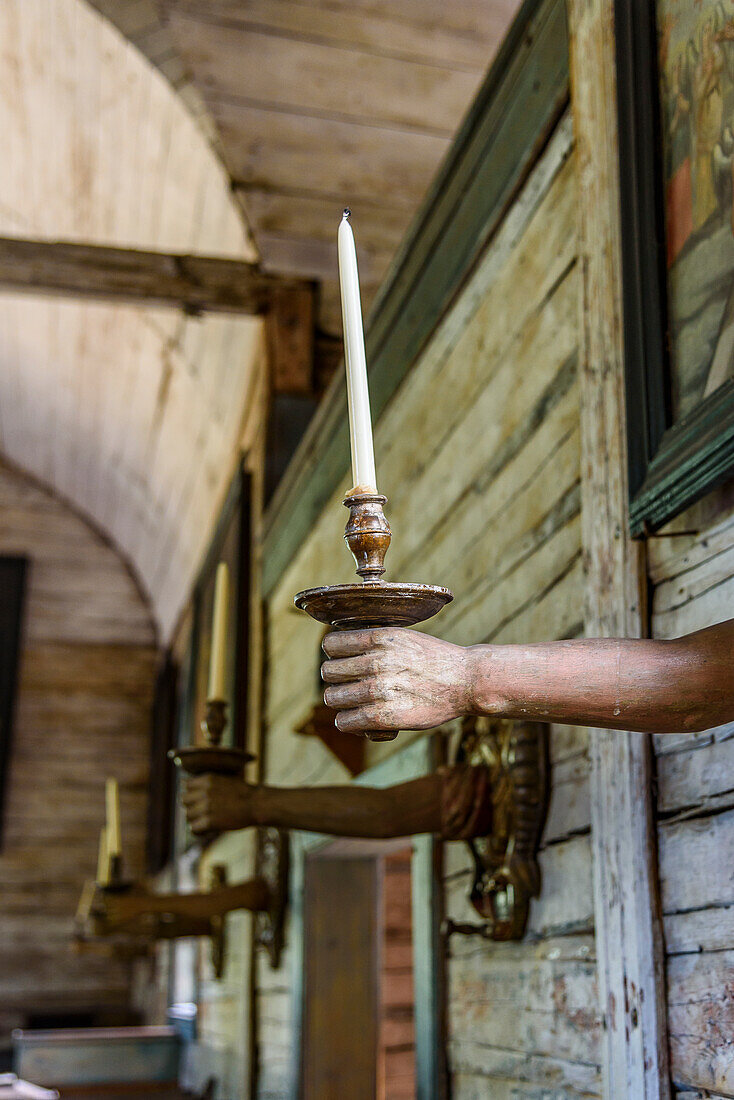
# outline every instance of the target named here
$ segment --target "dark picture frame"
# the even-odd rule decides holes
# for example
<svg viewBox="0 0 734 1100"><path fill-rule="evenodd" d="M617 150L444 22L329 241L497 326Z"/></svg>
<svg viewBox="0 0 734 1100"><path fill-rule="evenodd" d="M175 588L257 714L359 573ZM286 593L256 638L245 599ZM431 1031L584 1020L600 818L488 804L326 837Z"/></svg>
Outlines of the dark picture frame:
<svg viewBox="0 0 734 1100"><path fill-rule="evenodd" d="M146 854L147 874L156 875L164 869L171 858L175 812L175 786L174 771L167 753L176 745L176 715L179 696L179 669L171 650L167 648L157 674L153 705L148 800L148 820Z"/></svg>
<svg viewBox="0 0 734 1100"><path fill-rule="evenodd" d="M727 381L677 421L672 421L664 194L664 181L655 0L615 0L621 215L623 326L626 386L630 528L633 537L658 528L734 473L734 378Z"/></svg>
<svg viewBox="0 0 734 1100"><path fill-rule="evenodd" d="M11 754L14 716L17 693L20 661L22 628L29 562L25 556L0 556L0 851L3 847L4 805Z"/></svg>

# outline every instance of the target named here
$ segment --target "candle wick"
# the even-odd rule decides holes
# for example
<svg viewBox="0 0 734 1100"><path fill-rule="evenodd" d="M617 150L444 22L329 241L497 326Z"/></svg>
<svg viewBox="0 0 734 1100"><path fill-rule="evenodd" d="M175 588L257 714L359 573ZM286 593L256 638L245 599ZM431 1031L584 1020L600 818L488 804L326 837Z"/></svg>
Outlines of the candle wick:
<svg viewBox="0 0 734 1100"><path fill-rule="evenodd" d="M343 212L343 218L347 219L351 216L351 212L350 208L346 207Z"/></svg>

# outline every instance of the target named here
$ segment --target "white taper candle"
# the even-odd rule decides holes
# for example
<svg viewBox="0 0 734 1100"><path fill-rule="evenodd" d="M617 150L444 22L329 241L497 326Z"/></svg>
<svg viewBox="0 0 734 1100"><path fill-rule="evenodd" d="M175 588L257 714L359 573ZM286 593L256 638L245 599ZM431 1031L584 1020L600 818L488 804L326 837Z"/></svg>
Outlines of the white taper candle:
<svg viewBox="0 0 734 1100"><path fill-rule="evenodd" d="M362 317L357 260L354 238L349 219L350 211L346 208L338 231L338 255L343 325L353 480L355 488L376 492L377 488Z"/></svg>

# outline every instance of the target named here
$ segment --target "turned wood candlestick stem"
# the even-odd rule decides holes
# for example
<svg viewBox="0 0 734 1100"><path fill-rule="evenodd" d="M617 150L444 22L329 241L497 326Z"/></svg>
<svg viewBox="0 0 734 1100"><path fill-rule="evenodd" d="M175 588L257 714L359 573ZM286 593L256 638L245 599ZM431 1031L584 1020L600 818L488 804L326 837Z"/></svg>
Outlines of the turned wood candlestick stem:
<svg viewBox="0 0 734 1100"><path fill-rule="evenodd" d="M223 734L227 724L227 704L224 700L216 699L208 699L206 706L206 715L200 725L207 744L212 747L220 747Z"/></svg>
<svg viewBox="0 0 734 1100"><path fill-rule="evenodd" d="M365 583L377 583L385 571L384 560L391 541L391 531L384 513L384 505L388 499L383 495L362 493L347 496L343 504L350 509L350 515L345 529L344 538L355 560L357 573Z"/></svg>
<svg viewBox="0 0 734 1100"><path fill-rule="evenodd" d="M201 723L201 728L204 734L205 744L189 746L170 750L168 756L189 775L208 773L232 775L242 775L245 765L254 759L253 755L241 749L224 747L221 743L227 724L227 701L220 699L207 699L205 718Z"/></svg>
<svg viewBox="0 0 734 1100"><path fill-rule="evenodd" d="M384 514L385 496L371 491L350 492L343 501L350 513L344 537L353 556L362 582L318 587L298 593L294 600L296 606L318 621L339 629L356 629L386 626L413 626L432 617L453 598L452 593L444 587L411 582L387 582L382 580L385 557L391 541L390 527ZM370 740L391 740L397 735L390 731L366 733Z"/></svg>

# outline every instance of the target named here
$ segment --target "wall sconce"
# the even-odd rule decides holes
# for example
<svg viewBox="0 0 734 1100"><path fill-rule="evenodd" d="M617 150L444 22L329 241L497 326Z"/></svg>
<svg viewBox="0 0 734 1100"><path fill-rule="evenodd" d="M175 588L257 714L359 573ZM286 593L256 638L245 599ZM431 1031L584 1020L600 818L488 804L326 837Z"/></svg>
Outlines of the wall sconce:
<svg viewBox="0 0 734 1100"><path fill-rule="evenodd" d="M547 807L547 770L548 728L546 724L473 718L464 721L454 766L392 788L280 788L252 786L239 777L192 778L187 795L187 811L196 830L204 833L213 822L220 831L236 830L257 824L277 829L289 828L335 836L383 839L436 832L446 840L466 840L475 866L470 900L484 922L482 935L495 940L520 939L525 931L531 898L539 894L540 874L536 856Z"/></svg>
<svg viewBox="0 0 734 1100"><path fill-rule="evenodd" d="M76 939L81 945L107 941L116 946L133 946L145 951L153 942L189 937L204 937L210 939L212 964L217 980L223 976L226 952L226 913L245 909L256 914L258 941L267 949L272 967L277 968L282 950L288 875L288 836L282 830L267 830L259 841L257 857L258 874L251 880L232 885L227 882L226 867L219 865L212 867L210 891L185 894L155 894L132 882L114 879L108 884L89 883L85 885L76 918Z"/></svg>

